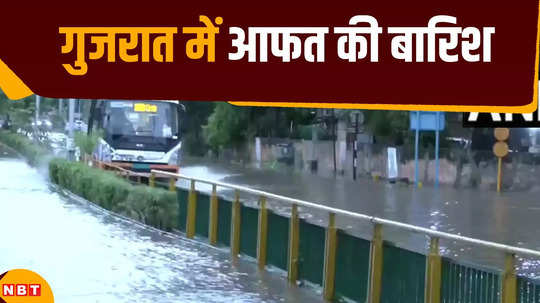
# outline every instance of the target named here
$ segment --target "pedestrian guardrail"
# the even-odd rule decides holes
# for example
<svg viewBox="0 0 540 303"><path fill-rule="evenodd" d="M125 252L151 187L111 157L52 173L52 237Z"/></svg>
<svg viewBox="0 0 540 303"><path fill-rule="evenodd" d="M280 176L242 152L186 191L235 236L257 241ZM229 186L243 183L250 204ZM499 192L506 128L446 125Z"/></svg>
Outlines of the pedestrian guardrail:
<svg viewBox="0 0 540 303"><path fill-rule="evenodd" d="M540 302L540 282L516 276L516 255L525 255L540 258L540 251L506 245L453 234L331 207L232 184L153 169L150 178L163 177L188 180L191 184L189 190L178 189L179 210L179 229L185 231L187 238L194 238L196 234L208 238L211 245L230 245L231 253L235 257L242 253L255 257L259 266L262 270L268 262L287 271L288 280L293 284L301 278L322 285L324 298L331 301L337 295L363 302L496 302L510 303L517 302ZM462 264L456 261L441 257L439 246L439 239L446 239L500 251L505 254L505 264L502 272L492 272ZM385 226L430 236L429 254L424 255L393 246L383 240L383 230ZM373 226L373 237L370 241L351 236L336 227L336 215L371 222ZM325 229L300 220L298 206L327 212L328 223ZM267 199L285 202L291 205L290 217L286 218L272 213L267 208ZM246 207L240 203L240 193L255 195L259 197L258 209ZM234 201L225 202L217 194L218 186L236 191ZM196 192L196 182L212 185L211 196ZM273 236L270 240L274 245L269 246L269 233ZM230 223L230 229L222 228Z"/></svg>

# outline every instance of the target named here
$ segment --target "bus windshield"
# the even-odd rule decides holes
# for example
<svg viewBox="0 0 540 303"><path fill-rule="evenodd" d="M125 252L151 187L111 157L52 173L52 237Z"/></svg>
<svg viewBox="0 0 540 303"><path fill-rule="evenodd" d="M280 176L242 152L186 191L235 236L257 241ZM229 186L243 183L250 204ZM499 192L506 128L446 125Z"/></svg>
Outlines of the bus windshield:
<svg viewBox="0 0 540 303"><path fill-rule="evenodd" d="M108 108L108 123L107 127L108 133L114 137L125 136L138 136L158 138L165 138L178 139L178 113L175 104L166 102L158 102L110 101Z"/></svg>

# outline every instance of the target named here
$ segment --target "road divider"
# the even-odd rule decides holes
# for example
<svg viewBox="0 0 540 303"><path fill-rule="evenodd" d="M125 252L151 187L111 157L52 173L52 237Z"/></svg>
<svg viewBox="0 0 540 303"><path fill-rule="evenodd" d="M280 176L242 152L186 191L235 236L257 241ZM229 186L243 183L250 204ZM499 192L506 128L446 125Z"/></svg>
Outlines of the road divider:
<svg viewBox="0 0 540 303"><path fill-rule="evenodd" d="M164 189L151 187L143 185L135 185L111 172L88 166L86 163L72 162L63 159L55 158L49 162L49 175L52 182L104 208L126 216L163 230L170 231L177 225L177 212L176 193Z"/></svg>

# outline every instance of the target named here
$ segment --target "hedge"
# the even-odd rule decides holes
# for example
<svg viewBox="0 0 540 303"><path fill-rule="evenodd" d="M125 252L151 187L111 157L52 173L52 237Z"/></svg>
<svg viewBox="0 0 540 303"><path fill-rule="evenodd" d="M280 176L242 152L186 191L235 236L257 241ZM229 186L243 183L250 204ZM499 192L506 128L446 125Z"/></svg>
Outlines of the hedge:
<svg viewBox="0 0 540 303"><path fill-rule="evenodd" d="M24 156L31 165L35 166L41 163L46 157L48 153L48 150L32 141L32 140L25 136L19 134L4 130L0 130L0 142L11 148L15 150Z"/></svg>
<svg viewBox="0 0 540 303"><path fill-rule="evenodd" d="M106 209L134 219L151 226L164 230L170 231L176 226L177 214L177 202L175 193L163 189L155 188L144 185L133 185L126 180L119 178L113 173L90 167L83 163L67 161L63 159L55 158L49 162L49 172L51 181L90 201L95 203Z"/></svg>

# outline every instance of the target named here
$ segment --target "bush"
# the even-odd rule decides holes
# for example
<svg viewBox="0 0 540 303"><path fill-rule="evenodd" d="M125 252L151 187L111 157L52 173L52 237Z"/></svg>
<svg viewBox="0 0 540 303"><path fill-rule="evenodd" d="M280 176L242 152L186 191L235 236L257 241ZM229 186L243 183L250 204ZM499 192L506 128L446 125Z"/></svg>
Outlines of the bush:
<svg viewBox="0 0 540 303"><path fill-rule="evenodd" d="M94 132L90 135L85 134L87 133L81 132L76 132L74 135L74 142L76 146L80 149L82 153L89 155L91 155L96 147L98 143L101 136L101 134L96 132Z"/></svg>
<svg viewBox="0 0 540 303"><path fill-rule="evenodd" d="M176 194L163 189L153 188L142 185L133 185L127 181L118 177L113 173L90 167L82 163L69 161L56 158L49 162L49 172L51 181L72 192L107 209L137 220L143 223L168 231L172 230L176 225L177 211Z"/></svg>
<svg viewBox="0 0 540 303"><path fill-rule="evenodd" d="M36 166L43 162L46 157L48 153L47 149L39 145L37 145L31 140L28 137L18 134L3 130L0 130L0 142L22 154L26 158L30 165Z"/></svg>

